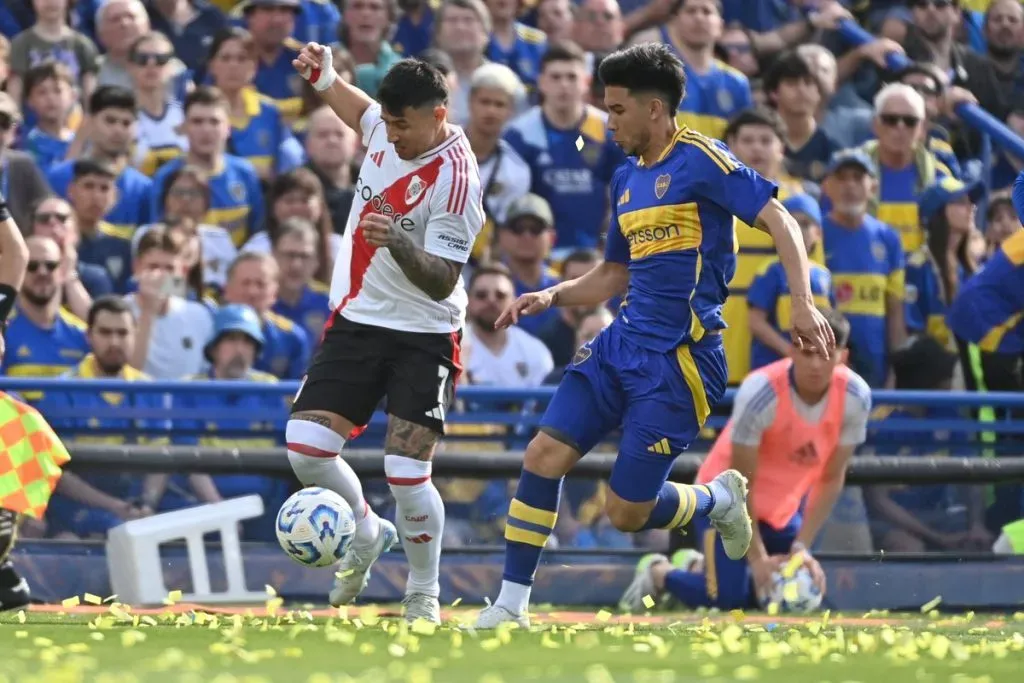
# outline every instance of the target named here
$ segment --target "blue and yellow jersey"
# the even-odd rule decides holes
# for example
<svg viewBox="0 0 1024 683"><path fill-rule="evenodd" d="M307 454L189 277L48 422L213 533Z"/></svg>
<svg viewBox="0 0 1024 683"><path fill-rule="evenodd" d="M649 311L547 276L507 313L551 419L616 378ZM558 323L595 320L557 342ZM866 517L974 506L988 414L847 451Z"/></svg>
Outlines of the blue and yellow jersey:
<svg viewBox="0 0 1024 683"><path fill-rule="evenodd" d="M119 229L134 231L138 226L153 222L152 205L159 201L159 196L154 194L153 181L138 170L127 165L121 172L115 182L117 190L117 201L114 207L105 217L106 221ZM72 180L74 160L69 160L54 165L46 176L54 193L66 199L68 188Z"/></svg>
<svg viewBox="0 0 1024 683"><path fill-rule="evenodd" d="M1010 354L1024 353L1024 282L1024 231L1019 231L1005 240L983 268L964 283L948 312L947 323L954 335L961 340L977 344L982 351Z"/></svg>
<svg viewBox="0 0 1024 683"><path fill-rule="evenodd" d="M102 267L109 275L117 293L124 294L128 292L128 282L132 275L132 237L135 230L118 227L102 221L97 227L96 233L90 236L82 235L78 247L79 261Z"/></svg>
<svg viewBox="0 0 1024 683"><path fill-rule="evenodd" d="M50 420L52 426L76 443L104 444L111 445L142 444L158 445L169 443L170 421L165 419L151 418L144 419L105 417L101 419L93 416L94 410L98 408L105 410L109 407L166 411L170 408L170 398L167 394L100 392L90 390L88 384L69 385L69 391L49 391L38 407L45 413L48 408L74 412L81 416ZM105 378L98 368L95 357L90 353L83 361L62 376L72 380ZM127 382L145 382L151 378L130 366L125 366L118 378Z"/></svg>
<svg viewBox="0 0 1024 683"><path fill-rule="evenodd" d="M415 23L408 14L403 14L397 21L394 34L390 42L396 52L405 57L415 57L431 46L433 40L434 14L433 7L425 6L419 23ZM432 5L436 3L428 3Z"/></svg>
<svg viewBox="0 0 1024 683"><path fill-rule="evenodd" d="M293 305L279 299L274 303L272 310L276 315L289 321L299 328L305 331L308 339L314 344L321 338L327 318L331 311L329 300L329 287L321 282L313 281L304 288L297 302Z"/></svg>
<svg viewBox="0 0 1024 683"><path fill-rule="evenodd" d="M228 149L233 155L249 161L260 175L272 174L276 169L281 146L291 135L275 103L251 88L241 92L246 114L241 118L231 117L232 130Z"/></svg>
<svg viewBox="0 0 1024 683"><path fill-rule="evenodd" d="M777 258L764 265L751 284L747 296L748 305L766 311L768 321L777 332L787 339L790 339L791 323L791 301L789 287L784 268ZM810 278L811 290L816 306L823 308L832 308L834 304L831 279L831 275L827 269L813 262L810 266ZM757 339L752 338L750 369L757 369L780 359L779 354Z"/></svg>
<svg viewBox="0 0 1024 683"><path fill-rule="evenodd" d="M934 155L937 160L947 168L952 176L958 179L962 179L962 171L959 160L956 155L949 141L949 133L943 129L937 126L933 126L928 130L927 145L927 149Z"/></svg>
<svg viewBox="0 0 1024 683"><path fill-rule="evenodd" d="M204 218L205 223L222 227L228 230L236 247L240 247L254 234L263 228L265 205L259 178L253 166L246 160L225 154L216 172L210 176L211 207ZM155 220L163 219L163 207L159 204L167 177L185 163L183 157L169 161L154 175L151 206Z"/></svg>
<svg viewBox="0 0 1024 683"><path fill-rule="evenodd" d="M794 176L818 183L822 181L827 166L834 153L841 149L841 145L825 132L824 128L818 127L814 133L800 149L796 149L786 146L785 159L787 170Z"/></svg>
<svg viewBox="0 0 1024 683"><path fill-rule="evenodd" d="M54 166L65 159L67 152L74 138L74 133L68 130L62 138L53 137L37 127L30 130L25 138L24 150L32 156L40 170L45 174Z"/></svg>
<svg viewBox="0 0 1024 683"><path fill-rule="evenodd" d="M578 126L567 130L555 128L549 123L539 107L534 107L513 121L506 131L505 138L531 169L531 191L547 200L553 212L558 247L596 247L603 231L608 210L607 185L616 169L626 157L612 139L607 127L607 114L589 105Z"/></svg>
<svg viewBox="0 0 1024 683"><path fill-rule="evenodd" d="M887 324L886 307L889 296L903 301L905 289L905 267L904 254L898 235L893 229L871 216L866 216L862 225L856 229L848 229L837 224L826 216L823 222L823 237L827 267L832 274L833 290L837 309L849 320L851 327L850 343L857 371L873 388L884 385L887 375Z"/></svg>
<svg viewBox="0 0 1024 683"><path fill-rule="evenodd" d="M330 0L300 0L299 9L296 15L292 38L302 43L315 42L327 45L339 42L337 28L341 20L340 12L336 4ZM247 28L245 17L246 2L239 0L211 0L210 4L215 5L228 15L232 23L243 28Z"/></svg>
<svg viewBox="0 0 1024 683"><path fill-rule="evenodd" d="M698 73L683 61L686 78L686 92L677 117L679 124L712 138L721 139L730 119L740 112L753 106L753 99L748 79L743 73L723 62L715 59L707 73ZM667 28L663 25L660 29L662 42L670 47L682 61L682 51L676 46Z"/></svg>
<svg viewBox="0 0 1024 683"><path fill-rule="evenodd" d="M926 246L906 256L905 281L905 319L908 332L912 334L928 334L944 346L950 343L950 333L945 321L947 309L943 296L944 289L938 267ZM963 282L964 276L962 268L958 269L959 281Z"/></svg>
<svg viewBox="0 0 1024 683"><path fill-rule="evenodd" d="M723 317L727 326L723 341L728 362L730 384L737 386L750 371L752 336L749 329L747 299L748 289L757 273L776 257L773 239L770 235L737 219L736 224L736 234L738 245L736 272L729 286L729 297L723 309ZM806 194L808 184L797 178L786 175L777 179L779 200L783 201L792 196ZM820 244L811 256L815 262L823 263L823 251Z"/></svg>
<svg viewBox="0 0 1024 683"><path fill-rule="evenodd" d="M301 108L302 79L295 70L291 63L298 53L283 47L277 57L271 62L265 62L262 58L258 60L257 69L253 84L260 93L269 98L276 104L282 116L289 122L297 119Z"/></svg>
<svg viewBox="0 0 1024 683"><path fill-rule="evenodd" d="M90 350L86 335L86 324L68 311L61 309L54 324L49 330L39 327L20 312L17 306L11 316L5 336L6 352L0 365L0 374L15 377L54 377L62 374L83 360ZM23 392L24 399L37 402L42 396L40 392Z"/></svg>
<svg viewBox="0 0 1024 683"><path fill-rule="evenodd" d="M307 333L289 319L269 311L265 316L262 329L265 339L265 343L254 365L256 369L282 379L300 379L305 372L312 349Z"/></svg>
<svg viewBox="0 0 1024 683"><path fill-rule="evenodd" d="M547 48L547 39L544 32L516 21L514 25L515 37L513 43L508 49L499 43L492 33L485 55L488 60L507 66L529 87L535 86L540 72L540 61Z"/></svg>
<svg viewBox="0 0 1024 683"><path fill-rule="evenodd" d="M613 325L622 325L622 332L643 348L666 353L684 344L700 341L707 332L725 328L721 313L736 266L734 217L752 224L762 209L777 193L777 186L738 162L721 143L685 128L679 130L660 158L650 165L630 158L616 173L611 184L613 207L606 248L606 260L628 265L630 280L626 298Z"/></svg>

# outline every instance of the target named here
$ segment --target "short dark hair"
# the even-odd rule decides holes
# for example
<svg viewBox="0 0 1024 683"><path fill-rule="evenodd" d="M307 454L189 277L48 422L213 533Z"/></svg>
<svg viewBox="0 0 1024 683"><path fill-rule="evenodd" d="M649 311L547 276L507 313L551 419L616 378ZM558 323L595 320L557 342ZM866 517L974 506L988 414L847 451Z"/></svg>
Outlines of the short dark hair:
<svg viewBox="0 0 1024 683"><path fill-rule="evenodd" d="M742 128L749 126L763 126L771 129L780 140L785 140L785 127L779 116L775 111L759 107L744 110L730 120L723 134L723 139L727 141L731 140L738 136Z"/></svg>
<svg viewBox="0 0 1024 683"><path fill-rule="evenodd" d="M70 70L65 64L54 61L45 61L28 69L24 75L23 84L23 91L26 97L30 96L33 89L48 80L53 80L65 83L74 88L75 82Z"/></svg>
<svg viewBox="0 0 1024 683"><path fill-rule="evenodd" d="M105 295L94 300L88 311L87 318L87 326L90 331L95 326L96 319L100 313L110 313L119 315L127 313L134 323L134 314L123 297L116 295Z"/></svg>
<svg viewBox="0 0 1024 683"><path fill-rule="evenodd" d="M130 90L121 86L109 85L98 86L89 99L89 113L95 115L107 109L118 109L130 111L133 115L137 115L137 103L134 93Z"/></svg>
<svg viewBox="0 0 1024 683"><path fill-rule="evenodd" d="M117 173L112 166L105 162L89 158L81 158L73 161L72 172L72 182L75 182L82 178L89 176L97 176L115 181L117 177Z"/></svg>
<svg viewBox="0 0 1024 683"><path fill-rule="evenodd" d="M222 108L226 112L230 111L228 101L226 97L220 89L214 86L203 85L195 88L194 90L187 94L184 101L183 110L186 115L192 106L213 106Z"/></svg>
<svg viewBox="0 0 1024 683"><path fill-rule="evenodd" d="M683 63L666 45L658 43L642 43L613 53L602 61L599 70L601 80L606 87L622 87L631 92L641 92L653 93L663 100L673 115L678 109L685 93L686 79Z"/></svg>
<svg viewBox="0 0 1024 683"><path fill-rule="evenodd" d="M849 342L851 331L851 327L847 318L836 309L826 308L819 308L819 310L832 330L835 340L837 349L846 348Z"/></svg>
<svg viewBox="0 0 1024 683"><path fill-rule="evenodd" d="M586 264L590 264L597 263L600 259L599 253L592 249L576 249L565 257L560 265L559 272L560 279L564 279L568 266L573 263Z"/></svg>
<svg viewBox="0 0 1024 683"><path fill-rule="evenodd" d="M572 41L566 40L554 42L549 44L540 61L539 69L542 73L549 64L560 62L574 62L582 65L586 65L586 54L578 44Z"/></svg>
<svg viewBox="0 0 1024 683"><path fill-rule="evenodd" d="M410 58L399 61L390 68L382 80L377 92L377 98L385 112L399 117L407 108L418 109L422 107L447 104L449 95L446 78L439 69L425 61Z"/></svg>
<svg viewBox="0 0 1024 683"><path fill-rule="evenodd" d="M481 277L490 276L497 276L506 278L509 282L514 284L514 279L508 267L502 263L498 262L486 262L479 265L473 270L467 287L467 291L471 291L476 283Z"/></svg>
<svg viewBox="0 0 1024 683"><path fill-rule="evenodd" d="M787 51L777 58L775 62L765 75L762 84L764 92L769 94L775 92L783 81L800 80L808 80L818 83L807 61L795 51Z"/></svg>
<svg viewBox="0 0 1024 683"><path fill-rule="evenodd" d="M139 240L135 253L136 260L141 258L145 254L151 251L160 250L178 257L185 247L185 238L180 231L172 231L166 225L158 224L146 231Z"/></svg>

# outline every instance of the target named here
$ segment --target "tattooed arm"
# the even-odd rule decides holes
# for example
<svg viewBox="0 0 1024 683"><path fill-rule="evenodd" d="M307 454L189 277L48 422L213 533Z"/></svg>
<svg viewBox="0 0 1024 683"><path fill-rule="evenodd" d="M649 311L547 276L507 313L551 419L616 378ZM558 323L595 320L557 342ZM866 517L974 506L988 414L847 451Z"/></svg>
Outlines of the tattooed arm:
<svg viewBox="0 0 1024 683"><path fill-rule="evenodd" d="M442 301L452 294L456 286L463 267L463 264L430 254L418 247L405 235L392 228L392 235L388 247L390 253L408 279L434 301Z"/></svg>

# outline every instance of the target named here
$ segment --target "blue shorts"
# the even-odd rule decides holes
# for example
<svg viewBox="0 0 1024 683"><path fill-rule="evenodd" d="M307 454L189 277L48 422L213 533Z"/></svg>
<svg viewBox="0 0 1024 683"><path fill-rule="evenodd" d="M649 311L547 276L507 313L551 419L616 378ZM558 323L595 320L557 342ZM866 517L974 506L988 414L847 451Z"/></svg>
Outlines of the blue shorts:
<svg viewBox="0 0 1024 683"><path fill-rule="evenodd" d="M647 502L655 499L666 480L674 459L688 447L697 436L711 409L724 395L728 376L721 334L708 335L698 344L682 346L669 353L656 352L637 345L622 333L623 322L619 319L579 350L569 366L540 423L541 429L550 436L571 446L585 456L612 430L623 428L619 451L609 483L613 493L630 502Z"/></svg>
<svg viewBox="0 0 1024 683"><path fill-rule="evenodd" d="M739 609L751 607L759 607L753 585L753 579L746 559L732 560L726 555L722 541L708 519L695 517L693 522L698 548L705 556L704 578L708 602L689 606L713 606L723 609ZM769 555L787 555L798 534L803 520L798 512L783 529L775 529L759 521L759 531Z"/></svg>

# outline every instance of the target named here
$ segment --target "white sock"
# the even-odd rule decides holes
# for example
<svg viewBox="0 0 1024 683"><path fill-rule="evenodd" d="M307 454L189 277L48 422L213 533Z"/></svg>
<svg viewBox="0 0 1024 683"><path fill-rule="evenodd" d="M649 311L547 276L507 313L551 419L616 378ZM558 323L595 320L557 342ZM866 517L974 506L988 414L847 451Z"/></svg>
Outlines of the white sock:
<svg viewBox="0 0 1024 683"><path fill-rule="evenodd" d="M503 579L499 595L495 602L496 605L503 607L512 613L517 615L524 614L528 611L528 608L532 586L525 585L505 580Z"/></svg>
<svg viewBox="0 0 1024 683"><path fill-rule="evenodd" d="M353 468L339 456L346 440L331 429L306 420L289 420L286 427L286 438L289 461L297 477L304 486L318 486L338 493L350 504L357 523L355 543L368 544L376 540L380 521L370 508L364 497L359 479Z"/></svg>
<svg viewBox="0 0 1024 683"><path fill-rule="evenodd" d="M442 498L431 480L432 462L395 455L385 455L385 470L388 482L397 504L396 523L410 568L407 584L407 593L422 593L435 597L439 596L439 567L445 512Z"/></svg>
<svg viewBox="0 0 1024 683"><path fill-rule="evenodd" d="M728 488L714 479L706 485L714 496L714 503L709 515L717 515L722 513L730 507L733 503L733 498Z"/></svg>

